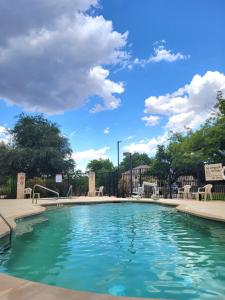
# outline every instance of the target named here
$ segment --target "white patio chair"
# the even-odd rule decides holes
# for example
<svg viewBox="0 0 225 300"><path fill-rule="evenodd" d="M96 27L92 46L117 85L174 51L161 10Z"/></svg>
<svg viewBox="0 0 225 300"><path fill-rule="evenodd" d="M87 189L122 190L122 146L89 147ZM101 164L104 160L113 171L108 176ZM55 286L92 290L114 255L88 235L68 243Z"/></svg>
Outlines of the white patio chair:
<svg viewBox="0 0 225 300"><path fill-rule="evenodd" d="M186 198L188 199L190 195L191 197L190 188L191 190L191 185L185 185L181 188L178 188L178 195L181 195L179 196L183 195L183 198L186 199Z"/></svg>
<svg viewBox="0 0 225 300"><path fill-rule="evenodd" d="M26 198L26 194L27 196L28 194L30 199L32 195L32 188L25 188L24 191L24 198Z"/></svg>
<svg viewBox="0 0 225 300"><path fill-rule="evenodd" d="M104 186L100 186L97 190L96 188L96 192L95 190L97 196L103 196L103 194Z"/></svg>
<svg viewBox="0 0 225 300"><path fill-rule="evenodd" d="M199 195L204 195L204 199L206 202L207 198L208 194L209 196L211 201L212 199L212 190L213 186L212 184L208 184L200 188L198 188L198 201L199 199Z"/></svg>
<svg viewBox="0 0 225 300"><path fill-rule="evenodd" d="M159 199L159 189L157 185L157 183L143 182L141 187L138 187L137 196L142 197L145 193L145 187L151 187L153 191L153 193L151 197L151 198L155 200Z"/></svg>

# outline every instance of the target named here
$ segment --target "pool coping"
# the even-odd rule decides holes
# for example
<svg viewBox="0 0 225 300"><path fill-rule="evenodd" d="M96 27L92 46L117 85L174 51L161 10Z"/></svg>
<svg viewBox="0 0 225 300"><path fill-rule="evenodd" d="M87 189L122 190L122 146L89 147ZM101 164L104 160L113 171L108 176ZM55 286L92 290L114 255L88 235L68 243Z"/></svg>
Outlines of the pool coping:
<svg viewBox="0 0 225 300"><path fill-rule="evenodd" d="M83 300L139 300L154 299L152 298L140 298L134 297L114 296L106 294L99 294L88 292L76 291L48 285L36 282L29 281L0 273L0 300L12 299L13 300L43 300L41 299L48 300Z"/></svg>

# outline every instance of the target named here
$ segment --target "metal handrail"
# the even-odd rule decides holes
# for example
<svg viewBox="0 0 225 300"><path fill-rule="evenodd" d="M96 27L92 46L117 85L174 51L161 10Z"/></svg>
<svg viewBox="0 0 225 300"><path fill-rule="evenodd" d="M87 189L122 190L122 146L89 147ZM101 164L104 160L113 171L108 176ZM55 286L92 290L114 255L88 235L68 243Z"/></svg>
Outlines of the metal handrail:
<svg viewBox="0 0 225 300"><path fill-rule="evenodd" d="M37 184L35 184L33 188L32 200L32 204L34 200L35 188L38 187L53 193L57 195L57 197L56 201L59 197L59 193L44 186Z"/></svg>
<svg viewBox="0 0 225 300"><path fill-rule="evenodd" d="M12 234L13 228L10 224L0 212L0 216L8 227L9 227L10 230L9 237L10 242L9 247L10 249L12 242Z"/></svg>
<svg viewBox="0 0 225 300"><path fill-rule="evenodd" d="M67 194L67 198L72 197L72 190L73 186L71 184L70 186Z"/></svg>

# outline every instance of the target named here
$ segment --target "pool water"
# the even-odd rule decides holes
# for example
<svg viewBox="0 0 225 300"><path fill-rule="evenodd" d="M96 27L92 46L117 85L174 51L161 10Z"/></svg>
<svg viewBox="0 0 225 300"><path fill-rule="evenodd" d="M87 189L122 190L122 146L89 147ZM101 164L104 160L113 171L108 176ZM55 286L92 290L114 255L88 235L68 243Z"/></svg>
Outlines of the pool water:
<svg viewBox="0 0 225 300"><path fill-rule="evenodd" d="M198 219L181 213L177 213L175 209L156 205L133 203L119 203L115 204L79 205L48 211L41 215L19 221L13 237L13 247L0 255L0 271L19 277L48 284L76 290L140 297L175 299L224 299L225 291L225 226L219 223Z"/></svg>

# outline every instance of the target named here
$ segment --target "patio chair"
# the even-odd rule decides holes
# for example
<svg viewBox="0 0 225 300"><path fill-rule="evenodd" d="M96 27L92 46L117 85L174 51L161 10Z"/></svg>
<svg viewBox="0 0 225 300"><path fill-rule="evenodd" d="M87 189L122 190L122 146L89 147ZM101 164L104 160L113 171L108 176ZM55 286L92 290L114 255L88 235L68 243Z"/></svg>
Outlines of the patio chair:
<svg viewBox="0 0 225 300"><path fill-rule="evenodd" d="M200 199L200 195L202 195L203 196L204 194L204 199L206 202L208 194L210 198L211 201L212 199L212 190L213 186L212 184L208 184L202 187L198 188L198 192L196 193L192 193L196 196L196 200L199 200Z"/></svg>
<svg viewBox="0 0 225 300"><path fill-rule="evenodd" d="M191 197L191 192L190 194L191 185L185 185L181 188L178 188L178 195L181 197L183 194L183 198L186 199L186 198L188 199L190 195L190 199Z"/></svg>
<svg viewBox="0 0 225 300"><path fill-rule="evenodd" d="M30 199L32 195L32 188L25 188L24 191L24 198L26 198L26 194L27 196L28 194Z"/></svg>
<svg viewBox="0 0 225 300"><path fill-rule="evenodd" d="M103 196L103 194L104 186L100 186L97 190L96 188L96 192L95 190L97 196Z"/></svg>
<svg viewBox="0 0 225 300"><path fill-rule="evenodd" d="M151 188L153 193L152 194L151 198L155 200L159 199L159 189L157 185L157 183L143 182L141 188L139 185L138 189L137 194L138 197L142 197L145 193L145 187L149 187Z"/></svg>

